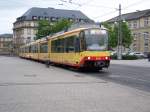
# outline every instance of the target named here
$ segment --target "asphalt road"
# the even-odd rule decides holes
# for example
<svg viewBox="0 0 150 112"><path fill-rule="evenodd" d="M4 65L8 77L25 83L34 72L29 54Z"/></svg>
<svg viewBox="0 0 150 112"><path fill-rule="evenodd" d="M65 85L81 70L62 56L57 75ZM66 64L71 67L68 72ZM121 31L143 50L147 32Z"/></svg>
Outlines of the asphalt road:
<svg viewBox="0 0 150 112"><path fill-rule="evenodd" d="M91 75L93 76L104 80L113 82L119 84L128 86L134 88L144 91L150 92L150 68L148 67L143 67L131 66L116 64L111 64L110 68L108 70L106 69L102 70L104 71L96 72L90 72L82 73L86 75Z"/></svg>
<svg viewBox="0 0 150 112"><path fill-rule="evenodd" d="M118 65L112 64L110 68L106 70L99 72L79 72L75 70L61 67L51 66L48 68L44 65L40 63L32 61L16 58L18 57L6 57L0 56L0 112L149 112L150 110L150 75L149 68L135 67Z"/></svg>

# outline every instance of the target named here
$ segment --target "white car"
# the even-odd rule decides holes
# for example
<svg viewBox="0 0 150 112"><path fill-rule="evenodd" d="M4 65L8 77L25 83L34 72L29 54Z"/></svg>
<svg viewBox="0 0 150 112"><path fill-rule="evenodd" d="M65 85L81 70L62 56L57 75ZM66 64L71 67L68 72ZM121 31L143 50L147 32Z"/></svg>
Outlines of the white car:
<svg viewBox="0 0 150 112"><path fill-rule="evenodd" d="M134 55L141 58L145 57L145 55L143 53L139 52L132 52L128 54L130 55Z"/></svg>
<svg viewBox="0 0 150 112"><path fill-rule="evenodd" d="M114 55L118 54L117 53L116 51L110 51L111 56Z"/></svg>

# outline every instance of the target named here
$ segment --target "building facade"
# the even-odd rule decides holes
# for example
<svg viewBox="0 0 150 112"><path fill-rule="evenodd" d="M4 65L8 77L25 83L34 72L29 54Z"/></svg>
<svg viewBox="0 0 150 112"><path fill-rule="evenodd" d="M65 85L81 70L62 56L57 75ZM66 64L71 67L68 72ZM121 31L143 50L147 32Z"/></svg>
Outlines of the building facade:
<svg viewBox="0 0 150 112"><path fill-rule="evenodd" d="M94 22L91 20L85 15L82 12L74 10L65 10L50 8L41 8L33 7L26 12L20 17L17 18L13 25L13 32L14 42L15 48L20 48L18 47L26 43L33 41L36 36L37 31L38 27L38 21L41 20L49 20L50 22L51 23L59 21L61 19L67 19L71 21L80 22Z"/></svg>
<svg viewBox="0 0 150 112"><path fill-rule="evenodd" d="M127 22L129 27L131 30L133 38L133 41L131 47L131 51L136 52L141 52L146 53L150 52L150 9L147 10L139 11L126 14L124 14L122 15L122 19L126 21ZM111 23L118 21L118 17L114 17L116 18L113 18L109 20L107 21Z"/></svg>
<svg viewBox="0 0 150 112"><path fill-rule="evenodd" d="M1 54L5 55L3 54L7 55L5 54L11 54L13 50L13 41L12 43L13 39L13 35L11 34L4 34L0 35L0 54L3 55Z"/></svg>

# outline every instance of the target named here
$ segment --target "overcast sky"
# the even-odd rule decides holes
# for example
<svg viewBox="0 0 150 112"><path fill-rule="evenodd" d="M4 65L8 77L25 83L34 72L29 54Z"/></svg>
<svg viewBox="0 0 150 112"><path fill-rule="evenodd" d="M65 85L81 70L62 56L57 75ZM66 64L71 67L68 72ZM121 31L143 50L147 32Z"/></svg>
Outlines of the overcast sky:
<svg viewBox="0 0 150 112"><path fill-rule="evenodd" d="M107 20L118 15L118 11L117 10L119 6L119 3L121 3L122 7L122 13L135 12L133 11L139 10L150 9L150 0L0 0L0 34L5 33L12 33L13 23L15 22L16 18L22 15L30 8L33 7L41 7L45 8L50 7L61 9L76 10L80 10L90 18L98 22Z"/></svg>

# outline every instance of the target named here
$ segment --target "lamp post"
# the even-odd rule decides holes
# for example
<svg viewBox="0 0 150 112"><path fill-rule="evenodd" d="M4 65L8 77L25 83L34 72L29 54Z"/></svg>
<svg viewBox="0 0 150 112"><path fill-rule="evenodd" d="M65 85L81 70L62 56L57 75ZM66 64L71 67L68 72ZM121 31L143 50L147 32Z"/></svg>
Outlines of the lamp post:
<svg viewBox="0 0 150 112"><path fill-rule="evenodd" d="M119 12L118 25L118 36L117 49L117 59L120 60L122 59L122 21L121 8L121 4L119 4Z"/></svg>

